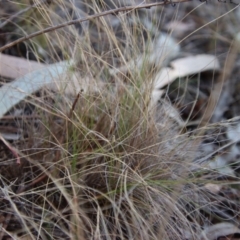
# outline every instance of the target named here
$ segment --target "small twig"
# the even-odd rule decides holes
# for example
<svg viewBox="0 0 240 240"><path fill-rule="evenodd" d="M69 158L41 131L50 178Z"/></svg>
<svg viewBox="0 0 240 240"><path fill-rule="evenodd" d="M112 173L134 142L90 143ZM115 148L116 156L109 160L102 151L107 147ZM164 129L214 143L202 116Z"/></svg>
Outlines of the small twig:
<svg viewBox="0 0 240 240"><path fill-rule="evenodd" d="M33 8L35 8L47 2L47 0L42 0L42 1L32 4L28 7L14 14L2 23L0 25L0 29L2 28L11 21L15 18L23 14Z"/></svg>
<svg viewBox="0 0 240 240"><path fill-rule="evenodd" d="M20 194L24 192L32 187L36 184L46 179L48 176L46 173L44 173L39 176L39 177L28 184L24 186L19 187L19 188L16 193L16 194Z"/></svg>
<svg viewBox="0 0 240 240"><path fill-rule="evenodd" d="M75 108L76 104L78 101L80 97L80 93L78 93L72 105L72 107L69 113L69 116L68 116L70 120L72 118L73 112Z"/></svg>
<svg viewBox="0 0 240 240"><path fill-rule="evenodd" d="M67 129L69 125L67 124L69 124L69 120L72 116L74 110L77 102L80 96L80 93L78 93L76 97L77 98L75 98L70 111L67 116L66 121L67 121L65 126L64 127L62 131L63 131L63 134L61 136L58 142L59 142L59 145L62 145L64 141L66 135L64 133L67 132ZM56 155L53 161L53 162L57 162L60 158L60 151L57 151Z"/></svg>
<svg viewBox="0 0 240 240"><path fill-rule="evenodd" d="M16 158L17 160L17 164L21 164L20 158L18 154L17 153L17 152L14 147L10 146L12 145L6 141L0 133L0 140L2 140L2 141L5 145L12 153Z"/></svg>
<svg viewBox="0 0 240 240"><path fill-rule="evenodd" d="M131 11L140 9L144 8L148 8L160 5L165 5L169 4L187 2L192 1L190 0L179 0L175 2L171 1L146 4L141 4L137 6L132 6L122 7L110 10L95 14L92 15L84 18L80 18L73 20L65 22L61 24L43 29L31 34L18 39L8 44L7 44L0 48L0 52L1 52L17 44L22 42L33 38L42 34L57 30L58 29L71 25L83 22L88 21L111 14L117 14L120 12Z"/></svg>
<svg viewBox="0 0 240 240"><path fill-rule="evenodd" d="M16 115L18 116L10 115L6 115L1 117L1 120L7 120L22 119L40 119L40 116L36 114L31 114L33 115ZM3 126L2 127L3 129Z"/></svg>

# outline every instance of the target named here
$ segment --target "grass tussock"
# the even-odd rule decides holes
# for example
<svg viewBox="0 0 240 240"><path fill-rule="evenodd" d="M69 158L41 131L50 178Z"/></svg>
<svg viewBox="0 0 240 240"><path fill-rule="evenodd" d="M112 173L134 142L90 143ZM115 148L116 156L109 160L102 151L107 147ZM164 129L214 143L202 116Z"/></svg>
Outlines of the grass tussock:
<svg viewBox="0 0 240 240"><path fill-rule="evenodd" d="M86 90L84 85L76 94L68 95L64 94L64 88L60 91L43 89L27 99L17 107L24 112L20 115L2 119L14 128L22 130L21 138L12 142L13 149L2 146L5 157L1 164L1 200L0 208L5 224L1 234L2 240L8 236L13 239L143 239L185 239L188 235L197 240L201 230L200 223L204 222L206 215L211 215L212 209L202 210L204 205L217 197L201 188L208 180L203 171L193 171L192 162L196 154L197 146L194 141L195 137L187 137L182 128L167 114L168 110L164 101L158 102L154 107L151 103L152 79L161 65L160 61L157 65L151 63L148 49L158 36L155 31L158 26L146 24L138 15L148 13L141 11L103 17L90 22L62 29L34 39L27 46L38 60L50 62L54 60L75 58L76 64L64 81L67 87L73 71L78 71L80 79L90 79L90 87ZM39 18L23 18L36 28L41 29L81 15L71 1L57 1L48 6L42 4L32 11ZM96 13L110 7L100 1L81 2L88 11ZM137 59L141 52L145 53L142 60L128 64L133 59ZM125 70L114 75L110 72L124 66ZM42 38L45 44L44 52L38 45ZM16 166L16 155L20 158L21 164ZM105 87L96 90L100 81ZM115 28L110 25L111 21L116 21ZM25 31L30 31L27 25Z"/></svg>

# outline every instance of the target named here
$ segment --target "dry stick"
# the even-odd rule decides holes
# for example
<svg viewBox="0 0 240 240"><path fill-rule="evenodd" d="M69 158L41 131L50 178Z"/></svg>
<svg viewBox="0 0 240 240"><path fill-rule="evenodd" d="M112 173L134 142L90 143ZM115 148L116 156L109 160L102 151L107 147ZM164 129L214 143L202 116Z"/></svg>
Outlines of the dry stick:
<svg viewBox="0 0 240 240"><path fill-rule="evenodd" d="M47 2L47 0L42 0L42 1L32 4L28 7L27 8L20 11L14 14L2 23L0 25L0 29L2 28L11 21L15 18L28 11L33 8L35 8Z"/></svg>
<svg viewBox="0 0 240 240"><path fill-rule="evenodd" d="M69 114L69 119L71 119L73 114L73 112L78 101L80 97L80 93L78 93L72 105L72 107Z"/></svg>
<svg viewBox="0 0 240 240"><path fill-rule="evenodd" d="M29 189L36 184L47 178L49 176L45 173L41 175L34 180L30 183L26 185L19 187L16 193L16 194L20 194L24 192Z"/></svg>
<svg viewBox="0 0 240 240"><path fill-rule="evenodd" d="M37 119L41 118L37 115L33 115L35 114L31 115L17 115L19 116L9 115L3 116L2 115L1 120L7 120L11 119L9 120L16 119Z"/></svg>
<svg viewBox="0 0 240 240"><path fill-rule="evenodd" d="M63 130L63 132L62 136L61 136L59 141L60 145L62 145L65 137L65 134L64 133L66 132L69 125L69 121L72 117L74 110L76 106L76 104L80 97L80 93L78 93L76 97L77 98L75 98L70 111L67 116L67 122ZM54 161L55 163L59 158L60 160L60 155L59 150L56 154Z"/></svg>
<svg viewBox="0 0 240 240"><path fill-rule="evenodd" d="M8 141L4 139L2 135L0 133L0 139L4 144L12 153L16 158L17 160L17 164L21 164L20 158L18 154L17 153L17 152L13 146L11 146L11 145Z"/></svg>
<svg viewBox="0 0 240 240"><path fill-rule="evenodd" d="M65 22L61 24L43 29L31 34L18 39L8 44L7 44L0 48L0 52L1 52L17 44L22 42L33 38L42 34L57 30L58 29L71 25L78 23L85 22L83 21L88 21L111 14L115 15L119 13L119 12L130 11L136 10L144 8L149 8L160 5L165 5L169 4L187 2L192 1L190 0L180 0L175 2L171 1L163 2L159 3L143 4L136 6L130 6L122 7L102 12L102 13L93 14L93 15L83 18L81 18Z"/></svg>

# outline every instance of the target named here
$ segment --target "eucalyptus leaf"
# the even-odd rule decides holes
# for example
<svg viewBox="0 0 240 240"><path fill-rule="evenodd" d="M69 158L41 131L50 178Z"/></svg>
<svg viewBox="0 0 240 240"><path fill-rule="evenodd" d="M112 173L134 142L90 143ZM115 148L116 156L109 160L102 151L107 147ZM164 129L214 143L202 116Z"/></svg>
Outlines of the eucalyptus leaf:
<svg viewBox="0 0 240 240"><path fill-rule="evenodd" d="M69 70L73 62L71 61L64 61L54 64L50 65L42 69L34 71L28 74L2 86L0 89L0 118L2 118L8 111L22 100L33 93L37 91L43 87L53 83L58 78Z"/></svg>

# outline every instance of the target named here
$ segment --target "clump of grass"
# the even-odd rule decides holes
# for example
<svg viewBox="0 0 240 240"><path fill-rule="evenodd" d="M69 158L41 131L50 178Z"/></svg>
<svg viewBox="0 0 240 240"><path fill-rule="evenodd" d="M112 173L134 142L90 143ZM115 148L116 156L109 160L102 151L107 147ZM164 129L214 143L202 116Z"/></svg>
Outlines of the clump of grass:
<svg viewBox="0 0 240 240"><path fill-rule="evenodd" d="M109 90L104 94L98 95L81 93L67 113L58 111L59 103L40 97L42 102L37 104L37 98L31 99L32 105L35 101L34 113L37 120L30 119L27 125L29 135L21 146L22 164L16 180L12 170L12 164L7 167L15 181L12 187L9 182L3 181L8 190L4 192L5 204L9 205L11 218L18 222L17 227L19 236L27 232L34 240L37 236L44 239L106 239L158 239L163 236L168 240L170 232L174 239L180 234L177 225L172 229L172 223L180 220L172 220L172 214L181 219L181 224L185 225L184 220L177 203L177 196L181 191L181 186L186 181L182 179L181 174L185 175L184 170L179 172L179 167L184 160L173 150L169 152L166 146L168 136L159 138L158 132L167 131L166 127L157 126L155 116L150 112L146 100L150 91L144 91L136 85L130 89L123 84L114 90L114 94Z"/></svg>
<svg viewBox="0 0 240 240"><path fill-rule="evenodd" d="M125 14L119 16L103 17L89 23L92 31L82 33L82 37L73 27L55 33L55 45L59 40L59 46L63 46L63 55L68 59L73 57L77 59L75 70L80 72L80 78L90 78L94 86L101 81L105 86L98 91L82 91L74 96L67 96L60 92L51 92L45 89L26 100L24 107L31 110L30 116L23 115L20 121L12 121L24 130L23 138L13 143L21 159L21 165L16 168L15 161L7 161L1 171L2 178L1 187L1 215L6 221L1 237L8 235L15 239L26 236L33 239L184 239L186 235L197 236L201 230L199 223L204 218L200 210L209 196L196 185L205 183L205 179L201 180L202 172L198 172L200 177L196 177L197 173L192 171L192 162L197 148L194 144L194 137L190 139L182 133L182 129L171 120L159 103L155 106L151 105L152 80L158 66L151 66L148 61L150 56L146 55L141 66L115 75L110 75L110 70L122 66L130 67L126 63L143 51L147 53L148 45L156 36L141 21L135 22L138 13L133 13L130 17ZM49 18L49 25L53 20L54 13L41 5L38 11ZM119 21L118 36L107 22L112 20ZM91 11L98 12L101 5L94 3L87 5ZM69 12L66 6L60 1L55 4ZM4 149L8 154L8 159L12 159L11 153ZM48 40L51 45L51 35ZM54 18L56 22L60 19Z"/></svg>

